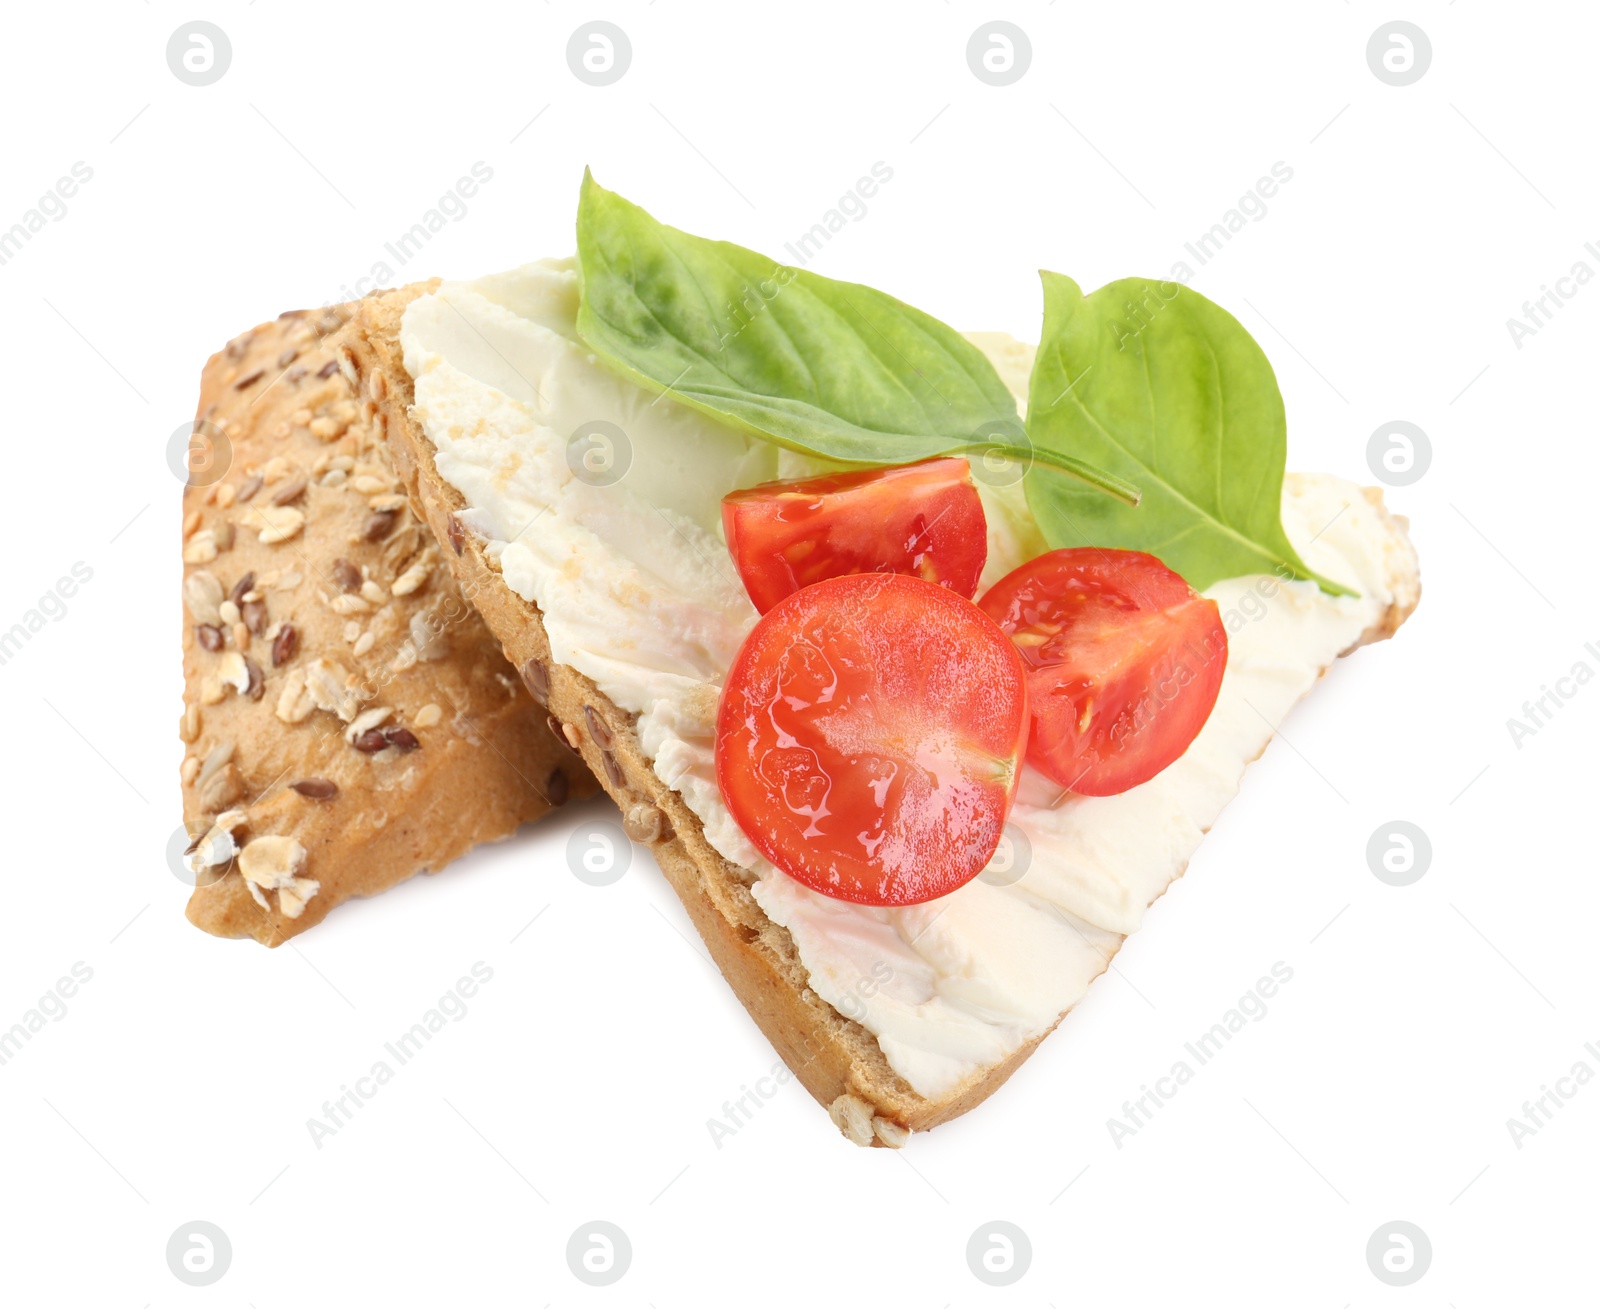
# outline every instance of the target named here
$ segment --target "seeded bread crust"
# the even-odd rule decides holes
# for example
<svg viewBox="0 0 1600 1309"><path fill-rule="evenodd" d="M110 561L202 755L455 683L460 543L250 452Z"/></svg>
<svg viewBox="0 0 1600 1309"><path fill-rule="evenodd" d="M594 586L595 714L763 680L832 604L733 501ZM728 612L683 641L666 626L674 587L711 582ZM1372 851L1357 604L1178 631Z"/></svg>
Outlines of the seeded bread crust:
<svg viewBox="0 0 1600 1309"><path fill-rule="evenodd" d="M873 1033L839 1013L814 992L789 931L769 920L751 895L747 874L720 855L706 841L701 824L677 793L660 781L639 745L634 716L623 711L575 669L554 663L539 611L504 584L481 539L465 529L458 517L465 500L435 471L435 447L410 414L414 388L404 365L398 333L406 304L436 287L437 282L413 286L363 302L358 313L357 367L380 400L378 419L413 503L443 544L446 562L549 714L551 732L576 749L623 811L629 835L649 847L738 997L801 1083L823 1105L842 1134L859 1145L900 1147L912 1131L925 1131L969 1111L998 1089L1032 1052L1048 1031L944 1097L922 1097L889 1066ZM1363 638L1378 639L1393 632L1417 601L1412 591Z"/></svg>
<svg viewBox="0 0 1600 1309"><path fill-rule="evenodd" d="M576 758L551 740L543 719L475 611L462 597L430 534L413 516L383 444L357 396L349 350L351 305L284 316L233 339L203 370L190 479L183 496L183 814L195 861L205 861L186 913L206 932L277 945L312 926L345 899L377 893L420 870L434 871L481 842L500 839L596 784Z"/></svg>

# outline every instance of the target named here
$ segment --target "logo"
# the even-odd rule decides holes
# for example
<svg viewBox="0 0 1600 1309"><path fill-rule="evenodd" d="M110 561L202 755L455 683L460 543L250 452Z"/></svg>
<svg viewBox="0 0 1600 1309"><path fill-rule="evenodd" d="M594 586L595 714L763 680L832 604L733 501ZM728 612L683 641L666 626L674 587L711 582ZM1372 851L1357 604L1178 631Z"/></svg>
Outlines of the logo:
<svg viewBox="0 0 1600 1309"><path fill-rule="evenodd" d="M1431 43L1425 32L1413 23L1396 20L1384 24L1373 32L1367 44L1366 57L1370 69L1379 80L1391 86L1408 86L1421 79L1431 65Z"/></svg>
<svg viewBox="0 0 1600 1309"><path fill-rule="evenodd" d="M613 84L625 75L631 63L631 44L624 30L609 22L594 20L575 29L568 41L566 53L568 65L573 75L586 84L599 87Z"/></svg>
<svg viewBox="0 0 1600 1309"><path fill-rule="evenodd" d="M602 1220L593 1220L578 1227L567 1242L566 1255L569 1268L577 1279L591 1286L605 1286L615 1283L625 1275L631 1263L631 1244L625 1232L615 1224Z"/></svg>
<svg viewBox="0 0 1600 1309"><path fill-rule="evenodd" d="M574 477L589 485L604 487L615 485L625 476L631 464L631 443L622 428L605 420L595 420L578 426L569 439L566 449L566 462Z"/></svg>
<svg viewBox="0 0 1600 1309"><path fill-rule="evenodd" d="M598 887L608 886L620 880L630 866L632 846L623 829L614 823L597 820L583 824L572 833L567 845L567 860L574 877L588 885Z"/></svg>
<svg viewBox="0 0 1600 1309"><path fill-rule="evenodd" d="M214 1224L200 1219L182 1225L173 1232L166 1246L167 1262L174 1276L190 1286L207 1286L221 1280L231 1264L231 1244L225 1232Z"/></svg>
<svg viewBox="0 0 1600 1309"><path fill-rule="evenodd" d="M1031 1263L1031 1243L1025 1232L1015 1224L1004 1220L993 1220L982 1225L973 1232L966 1246L967 1262L972 1273L979 1280L990 1286L1004 1286L1014 1284L1026 1274Z"/></svg>
<svg viewBox="0 0 1600 1309"><path fill-rule="evenodd" d="M166 462L174 477L181 483L198 487L211 486L225 477L231 467L232 453L231 442L222 431L207 421L198 419L180 424L173 432L166 443Z"/></svg>
<svg viewBox="0 0 1600 1309"><path fill-rule="evenodd" d="M1368 465L1373 475L1386 485L1393 487L1410 485L1420 480L1431 464L1431 443L1425 432L1414 423L1397 420L1380 425L1368 440L1366 453Z"/></svg>
<svg viewBox="0 0 1600 1309"><path fill-rule="evenodd" d="M1025 75L1031 63L1031 43L1025 32L1013 23L1002 21L992 21L977 28L969 39L966 50L967 63L974 76L990 86L1012 85Z"/></svg>
<svg viewBox="0 0 1600 1309"><path fill-rule="evenodd" d="M213 23L197 20L183 24L172 33L166 47L167 62L174 76L191 86L208 86L221 79L231 64L231 43L225 32Z"/></svg>
<svg viewBox="0 0 1600 1309"><path fill-rule="evenodd" d="M1024 877L1031 863L1031 843L1021 828L1008 821L1004 826L1001 837L994 854L979 876L980 880L991 885L1002 886L1013 885Z"/></svg>
<svg viewBox="0 0 1600 1309"><path fill-rule="evenodd" d="M1389 1286L1407 1286L1421 1280L1431 1264L1431 1243L1425 1232L1413 1223L1397 1220L1380 1226L1370 1237L1366 1247L1367 1261L1375 1277Z"/></svg>
<svg viewBox="0 0 1600 1309"><path fill-rule="evenodd" d="M1412 885L1425 875L1431 863L1431 842L1422 828L1408 821L1394 819L1375 830L1367 844L1367 860L1373 875L1386 884L1398 887Z"/></svg>

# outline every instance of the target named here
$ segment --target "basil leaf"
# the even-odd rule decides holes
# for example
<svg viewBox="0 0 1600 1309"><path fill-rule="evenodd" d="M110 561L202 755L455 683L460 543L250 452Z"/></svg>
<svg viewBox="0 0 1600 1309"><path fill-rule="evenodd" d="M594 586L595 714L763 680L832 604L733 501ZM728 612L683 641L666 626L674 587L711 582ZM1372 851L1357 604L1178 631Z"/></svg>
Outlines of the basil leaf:
<svg viewBox="0 0 1600 1309"><path fill-rule="evenodd" d="M578 211L579 335L599 356L630 378L727 424L789 448L848 463L899 464L950 452L977 451L1030 460L1014 399L981 351L940 321L877 290L788 267L738 245L696 237L657 222L644 210L600 186L586 171ZM1064 451L1046 453L1044 462L1134 501L1138 488L1104 476Z"/></svg>
<svg viewBox="0 0 1600 1309"><path fill-rule="evenodd" d="M1115 281L1086 296L1071 278L1045 271L1043 337L1029 381L1028 433L1038 449L1068 449L1112 473L1138 482L1145 495L1136 509L1031 470L1026 479L1027 499L1047 540L1056 548L1092 545L1139 550L1155 555L1200 591L1223 578L1262 573L1313 580L1333 595L1351 592L1312 572L1298 556L1281 527L1281 495L1286 456L1285 410L1271 365L1245 328L1221 307L1179 284L1134 278Z"/></svg>

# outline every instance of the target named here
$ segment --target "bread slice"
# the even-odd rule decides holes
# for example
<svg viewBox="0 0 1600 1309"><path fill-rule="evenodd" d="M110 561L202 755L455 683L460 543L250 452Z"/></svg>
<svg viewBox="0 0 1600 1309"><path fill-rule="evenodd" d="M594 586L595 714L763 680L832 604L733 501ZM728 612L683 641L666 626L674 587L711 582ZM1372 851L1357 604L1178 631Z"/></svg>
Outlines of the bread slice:
<svg viewBox="0 0 1600 1309"><path fill-rule="evenodd" d="M179 728L186 749L181 778L189 866L200 873L186 913L204 931L275 946L312 926L343 900L380 891L420 870L436 870L480 842L497 840L596 784L574 754L556 742L483 622L462 596L429 531L415 519L359 393L350 360L351 305L284 315L236 338L205 365L183 509L185 705Z"/></svg>
<svg viewBox="0 0 1600 1309"><path fill-rule="evenodd" d="M992 1094L1030 1054L1044 1034L937 1099L923 1096L890 1067L873 1033L833 1008L814 991L790 933L767 917L752 895L747 875L709 845L699 820L678 794L659 779L641 747L634 720L576 670L554 663L539 611L504 584L482 541L462 526L463 497L435 470L435 447L410 412L414 392L398 338L405 306L432 286L415 286L364 302L357 316L356 366L380 401L378 420L415 506L447 547L445 559L550 715L551 728L578 750L625 814L628 833L650 847L715 959L744 1005L802 1084L824 1106L845 1136L860 1145L900 1146L912 1131L926 1130L968 1111ZM1393 631L1415 602L1415 588L1363 637L1374 640Z"/></svg>

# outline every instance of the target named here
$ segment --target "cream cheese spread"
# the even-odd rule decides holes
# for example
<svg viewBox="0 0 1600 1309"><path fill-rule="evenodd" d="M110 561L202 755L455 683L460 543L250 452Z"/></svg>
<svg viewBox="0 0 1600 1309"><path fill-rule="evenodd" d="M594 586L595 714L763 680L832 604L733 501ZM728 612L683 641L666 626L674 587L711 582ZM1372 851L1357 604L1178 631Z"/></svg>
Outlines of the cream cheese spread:
<svg viewBox="0 0 1600 1309"><path fill-rule="evenodd" d="M554 658L588 675L620 708L638 715L639 738L659 777L683 796L717 851L749 871L761 909L790 931L815 991L875 1034L890 1065L923 1096L947 1096L1050 1028L1107 965L1113 951L1187 862L1293 704L1383 614L1415 570L1405 535L1353 485L1328 476L1289 476L1282 510L1286 532L1309 567L1360 592L1333 598L1312 584L1262 576L1231 579L1211 587L1230 637L1228 665L1215 711L1186 754L1149 782L1111 798L1072 797L1027 768L998 862L954 893L918 907L874 908L833 900L804 888L759 857L724 805L713 772L713 729L717 691L756 614L729 559L720 530L720 498L735 488L816 471L813 463L718 425L666 396L653 395L605 369L576 337L577 276L570 260L541 262L470 283L450 283L409 305L401 333L406 367L416 382L415 416L438 449L437 471L467 498L467 526L486 538L510 588L541 609ZM990 526L984 587L1043 548L1014 481L1004 488L979 483ZM1030 350L1004 336L974 336L1022 400Z"/></svg>

